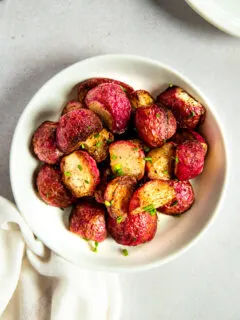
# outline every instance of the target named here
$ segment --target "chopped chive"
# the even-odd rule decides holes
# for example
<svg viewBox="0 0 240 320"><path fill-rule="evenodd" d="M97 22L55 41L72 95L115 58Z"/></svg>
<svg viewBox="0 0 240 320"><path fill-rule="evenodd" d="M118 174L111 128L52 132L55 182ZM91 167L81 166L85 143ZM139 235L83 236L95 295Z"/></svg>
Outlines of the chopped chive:
<svg viewBox="0 0 240 320"><path fill-rule="evenodd" d="M96 143L96 147L100 147L102 143L101 141L100 141Z"/></svg>
<svg viewBox="0 0 240 320"><path fill-rule="evenodd" d="M150 148L146 146L144 148L145 153L146 152L150 151Z"/></svg>
<svg viewBox="0 0 240 320"><path fill-rule="evenodd" d="M150 213L150 215L152 215L156 214L156 210L157 211L155 207L154 208L153 204L150 204L150 205L143 207L143 210L146 212Z"/></svg>
<svg viewBox="0 0 240 320"><path fill-rule="evenodd" d="M121 169L119 169L115 171L115 175L118 176L123 176L124 174L123 170Z"/></svg>
<svg viewBox="0 0 240 320"><path fill-rule="evenodd" d="M71 173L67 171L68 172L64 172L65 176L70 177L71 175Z"/></svg>
<svg viewBox="0 0 240 320"><path fill-rule="evenodd" d="M168 170L164 170L163 173L164 174L168 174Z"/></svg>
<svg viewBox="0 0 240 320"><path fill-rule="evenodd" d="M175 161L177 165L179 162L179 158L177 157L175 157Z"/></svg>
<svg viewBox="0 0 240 320"><path fill-rule="evenodd" d="M116 170L118 170L122 168L121 165L122 164L116 164L114 168Z"/></svg>
<svg viewBox="0 0 240 320"><path fill-rule="evenodd" d="M96 240L94 243L94 247L92 244L91 246L91 250L96 253L97 253L97 249L99 244Z"/></svg>
<svg viewBox="0 0 240 320"><path fill-rule="evenodd" d="M89 181L88 180L84 180L85 182L85 183L89 184Z"/></svg>
<svg viewBox="0 0 240 320"><path fill-rule="evenodd" d="M78 166L77 166L80 171L82 171L82 167L79 163Z"/></svg>
<svg viewBox="0 0 240 320"><path fill-rule="evenodd" d="M117 158L117 156L115 155L111 155L111 159L114 160L118 159Z"/></svg>
<svg viewBox="0 0 240 320"><path fill-rule="evenodd" d="M152 163L152 158L150 157L145 157L144 160L146 161L150 161L148 162Z"/></svg>
<svg viewBox="0 0 240 320"><path fill-rule="evenodd" d="M178 201L176 199L170 206L172 207L178 204Z"/></svg>
<svg viewBox="0 0 240 320"><path fill-rule="evenodd" d="M99 138L100 136L100 134L98 133L94 135L94 138Z"/></svg>
<svg viewBox="0 0 240 320"><path fill-rule="evenodd" d="M82 150L83 149L85 149L85 147L83 143L81 145Z"/></svg>
<svg viewBox="0 0 240 320"><path fill-rule="evenodd" d="M187 117L190 118L191 118L195 116L196 115L194 111L191 111L191 114Z"/></svg>
<svg viewBox="0 0 240 320"><path fill-rule="evenodd" d="M109 139L107 139L107 143L109 144L113 142L113 140Z"/></svg>
<svg viewBox="0 0 240 320"><path fill-rule="evenodd" d="M117 218L117 222L118 224L122 222L124 218L122 217L124 216L118 216Z"/></svg>
<svg viewBox="0 0 240 320"><path fill-rule="evenodd" d="M111 206L111 202L107 201L104 202L107 207L110 207Z"/></svg>
<svg viewBox="0 0 240 320"><path fill-rule="evenodd" d="M85 237L81 238L86 241L90 241Z"/></svg>
<svg viewBox="0 0 240 320"><path fill-rule="evenodd" d="M157 118L160 118L161 116L160 112L159 114L158 112L156 115Z"/></svg>
<svg viewBox="0 0 240 320"><path fill-rule="evenodd" d="M127 92L127 90L123 87L120 85L121 89L125 92Z"/></svg>
<svg viewBox="0 0 240 320"><path fill-rule="evenodd" d="M136 147L137 148L132 148L133 151L138 151L140 149Z"/></svg>
<svg viewBox="0 0 240 320"><path fill-rule="evenodd" d="M123 256L128 256L128 254L129 254L127 249L122 249L122 251L121 251Z"/></svg>
<svg viewBox="0 0 240 320"><path fill-rule="evenodd" d="M173 85L171 82L169 85L170 88L174 86Z"/></svg>

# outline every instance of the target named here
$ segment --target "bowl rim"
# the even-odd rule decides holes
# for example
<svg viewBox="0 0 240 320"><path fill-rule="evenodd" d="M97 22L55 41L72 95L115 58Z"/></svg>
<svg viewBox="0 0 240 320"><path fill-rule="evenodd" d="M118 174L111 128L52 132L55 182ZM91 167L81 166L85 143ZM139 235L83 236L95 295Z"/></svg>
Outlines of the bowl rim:
<svg viewBox="0 0 240 320"><path fill-rule="evenodd" d="M196 3L191 0L185 0L188 5L198 14L209 23L211 24L220 30L228 34L236 37L240 37L240 31L237 31L231 27L231 24L221 24L216 18L216 16L209 15L209 14L201 9Z"/></svg>
<svg viewBox="0 0 240 320"><path fill-rule="evenodd" d="M29 225L24 216L19 209L18 198L17 192L15 189L13 170L14 161L12 156L16 138L21 127L24 116L27 111L30 102L38 95L39 91L46 87L51 80L65 72L67 70L82 63L91 62L91 60L99 60L99 61L112 59L119 60L117 59L127 60L132 59L135 61L151 64L171 72L181 79L202 98L207 106L212 112L217 123L220 134L222 137L223 149L225 156L225 168L222 187L220 193L218 202L217 202L214 210L203 228L187 243L173 253L159 260L147 263L142 263L141 265L128 267L123 266L119 267L97 266L92 266L88 268L89 270L102 271L113 273L121 273L126 272L130 273L140 271L149 270L163 265L175 259L186 252L195 245L200 238L209 228L211 226L222 206L226 195L227 186L229 181L229 170L228 143L226 139L225 129L216 111L216 109L205 95L186 77L168 65L153 59L135 55L127 54L105 54L103 55L99 55L84 59L70 65L54 75L38 89L36 93L31 98L25 107L20 116L16 125L12 139L10 150L9 164L10 176L10 181L15 202L18 209L23 219L30 229L47 247L65 260L73 263L73 261L62 256L56 250L52 249L48 242L44 240ZM81 268L81 264L77 266Z"/></svg>

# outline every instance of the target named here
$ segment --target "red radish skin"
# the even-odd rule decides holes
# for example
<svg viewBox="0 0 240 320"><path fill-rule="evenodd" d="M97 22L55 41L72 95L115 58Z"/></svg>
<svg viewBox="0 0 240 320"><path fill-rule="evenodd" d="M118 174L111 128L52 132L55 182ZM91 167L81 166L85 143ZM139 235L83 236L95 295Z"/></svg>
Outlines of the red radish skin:
<svg viewBox="0 0 240 320"><path fill-rule="evenodd" d="M135 126L137 130L138 136L149 146L153 148L162 146L166 140L170 139L174 135L176 131L176 121L171 111L157 105L150 105L152 106L142 107L137 109L135 115Z"/></svg>
<svg viewBox="0 0 240 320"><path fill-rule="evenodd" d="M180 180L189 180L194 178L203 172L204 164L205 150L204 148L200 142L196 141L187 141L180 144L178 145L176 149L175 172L175 176Z"/></svg>
<svg viewBox="0 0 240 320"><path fill-rule="evenodd" d="M174 86L169 88L157 97L157 102L159 102L168 108L172 111L176 119L178 124L178 128L183 128L194 129L197 125L202 123L204 120L206 111L203 105L190 96L188 93L181 88Z"/></svg>
<svg viewBox="0 0 240 320"><path fill-rule="evenodd" d="M85 98L88 92L88 91L101 84L108 83L113 83L121 86L122 90L128 95L131 95L134 91L134 89L132 87L125 83L120 81L108 78L91 78L79 83L78 88L78 98L81 103L84 103Z"/></svg>
<svg viewBox="0 0 240 320"><path fill-rule="evenodd" d="M40 169L38 173L36 183L38 192L40 197L43 201L49 205L61 208L65 208L73 204L76 200L76 199L63 184L61 177L62 176L60 170L52 166L44 164Z"/></svg>
<svg viewBox="0 0 240 320"><path fill-rule="evenodd" d="M151 241L154 237L156 233L157 227L157 214L151 215L147 212L142 212L136 215L128 215L124 222L118 223L117 220L110 217L108 217L107 222L108 231L112 237L117 243L128 246L135 246Z"/></svg>
<svg viewBox="0 0 240 320"><path fill-rule="evenodd" d="M56 139L56 131L58 124L58 123L50 121L44 121L38 128L35 132L32 139L32 143L33 151L40 161L42 161L49 164L56 164L59 160L63 154L58 148L57 146Z"/></svg>
<svg viewBox="0 0 240 320"><path fill-rule="evenodd" d="M105 219L105 211L103 206L94 202L86 201L82 201L75 206L72 210L69 220L69 230L74 233L87 240L93 240L91 241L101 242L105 240L107 236L106 224Z"/></svg>
<svg viewBox="0 0 240 320"><path fill-rule="evenodd" d="M121 134L125 132L127 128L130 119L131 113L131 106L130 102L122 88L118 84L112 83L104 83L92 89L88 92L86 97L85 102L88 108L98 114L102 119L108 127L110 131L114 133Z"/></svg>
<svg viewBox="0 0 240 320"><path fill-rule="evenodd" d="M194 192L192 187L189 181L180 181L172 180L168 182L174 189L176 193L176 198L169 203L164 206L159 208L159 211L166 214L175 215L181 214L185 212L189 209L190 209L194 202Z"/></svg>
<svg viewBox="0 0 240 320"><path fill-rule="evenodd" d="M185 129L181 129L177 131L177 132L171 140L177 144L184 143L182 142L189 141L198 141L201 143L205 150L205 153L207 153L207 149L208 149L207 143L203 136L201 135L197 132L192 130Z"/></svg>
<svg viewBox="0 0 240 320"><path fill-rule="evenodd" d="M85 107L84 104L79 102L79 101L76 100L72 100L68 102L65 106L62 112L62 116L63 115L71 111L80 109Z"/></svg>
<svg viewBox="0 0 240 320"><path fill-rule="evenodd" d="M58 146L61 151L65 153L69 153L79 148L80 144L84 141L93 133L97 133L101 131L103 127L102 128L102 123L98 116L90 110L86 109L78 109L69 112L64 115L60 118L56 133L57 141Z"/></svg>

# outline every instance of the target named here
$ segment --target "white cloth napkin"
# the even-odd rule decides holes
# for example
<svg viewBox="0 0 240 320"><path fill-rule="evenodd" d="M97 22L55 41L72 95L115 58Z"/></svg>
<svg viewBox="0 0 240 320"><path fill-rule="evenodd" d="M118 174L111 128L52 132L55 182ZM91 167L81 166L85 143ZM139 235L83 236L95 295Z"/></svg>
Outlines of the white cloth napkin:
<svg viewBox="0 0 240 320"><path fill-rule="evenodd" d="M107 274L100 272L94 272L83 270L76 266L66 261L52 252L36 239L13 204L0 196L0 318L3 320L45 320L49 319L54 320L119 320L121 316L121 307L122 303L118 275L114 274Z"/></svg>

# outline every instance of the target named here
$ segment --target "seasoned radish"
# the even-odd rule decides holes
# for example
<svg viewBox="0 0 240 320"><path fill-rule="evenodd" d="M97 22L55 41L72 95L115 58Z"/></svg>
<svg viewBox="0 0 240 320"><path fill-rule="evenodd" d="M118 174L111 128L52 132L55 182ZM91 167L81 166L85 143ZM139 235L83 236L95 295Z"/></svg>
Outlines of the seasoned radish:
<svg viewBox="0 0 240 320"><path fill-rule="evenodd" d="M105 240L107 236L105 217L105 211L103 206L92 201L80 201L72 210L71 214L69 218L69 230L74 233L78 235L86 240L93 240L91 241L101 242Z"/></svg>
<svg viewBox="0 0 240 320"><path fill-rule="evenodd" d="M187 141L180 144L178 145L176 149L175 168L175 176L180 180L189 180L194 178L199 175L203 171L204 165L205 150L201 143L198 141Z"/></svg>
<svg viewBox="0 0 240 320"><path fill-rule="evenodd" d="M93 195L97 185L100 182L99 173L95 160L85 151L76 151L62 158L60 165L61 170L62 174L62 178L64 183L74 196L78 197L78 198L86 196L91 196Z"/></svg>
<svg viewBox="0 0 240 320"><path fill-rule="evenodd" d="M154 149L149 152L145 158L149 160L146 163L146 168L147 174L149 179L153 179L170 180L172 176L173 172L173 165L175 157L175 144L172 142L167 142L169 143L165 143L162 147Z"/></svg>
<svg viewBox="0 0 240 320"><path fill-rule="evenodd" d="M49 205L61 208L65 208L73 204L76 200L69 191L64 185L61 178L61 171L55 167L44 164L40 169L38 173L36 183L38 192L40 197L43 201Z"/></svg>
<svg viewBox="0 0 240 320"><path fill-rule="evenodd" d="M171 111L164 108L160 106L154 105L150 105L152 106L142 107L137 109L135 115L135 124L137 131L138 135L148 146L153 147L159 147L163 145L165 141L171 138L175 134L176 130L176 121Z"/></svg>
<svg viewBox="0 0 240 320"><path fill-rule="evenodd" d="M157 226L157 214L152 215L147 212L141 212L136 215L128 215L124 221L119 223L116 219L109 217L107 221L107 227L110 234L115 241L120 244L128 246L134 246L139 245L152 240L156 234Z"/></svg>
<svg viewBox="0 0 240 320"><path fill-rule="evenodd" d="M128 214L129 203L137 183L137 181L134 177L128 176L122 176L116 178L108 183L107 187L104 194L105 205L106 205L108 212L111 217L116 219L119 223L125 220Z"/></svg>
<svg viewBox="0 0 240 320"><path fill-rule="evenodd" d="M81 103L83 103L88 92L88 91L101 84L106 83L113 83L119 85L122 89L127 95L131 95L134 90L132 87L125 83L120 81L108 78L91 78L81 82L78 86L78 98Z"/></svg>
<svg viewBox="0 0 240 320"><path fill-rule="evenodd" d="M95 113L90 110L86 109L76 109L78 110L73 110L67 113L60 118L56 133L57 141L58 146L61 151L65 153L69 153L79 148L82 142L86 140L91 134L100 132L102 129L102 123L99 117Z"/></svg>
<svg viewBox="0 0 240 320"><path fill-rule="evenodd" d="M129 214L137 214L144 211L152 214L156 213L156 209L166 204L175 199L176 195L174 188L166 181L158 180L151 180L143 185L135 191L131 199L129 207Z"/></svg>
<svg viewBox="0 0 240 320"><path fill-rule="evenodd" d="M120 85L113 83L104 83L92 89L88 92L86 97L85 102L88 108L94 112L99 115L99 116L110 130L114 133L121 134L125 132L127 128L130 119L131 113L131 105L129 100L126 94Z"/></svg>
<svg viewBox="0 0 240 320"><path fill-rule="evenodd" d="M79 102L80 101L72 100L68 102L67 103L64 108L62 112L62 116L63 115L73 110L77 110L83 108L84 108L84 104Z"/></svg>
<svg viewBox="0 0 240 320"><path fill-rule="evenodd" d="M125 175L134 176L138 180L142 179L144 175L145 167L145 156L143 151L139 142L135 141L120 140L111 144L109 148L110 158L110 163L112 171L115 175Z"/></svg>
<svg viewBox="0 0 240 320"><path fill-rule="evenodd" d="M170 180L172 181L168 181L169 185L173 186L174 189L176 194L176 198L168 203L162 207L158 209L161 213L170 214L170 215L181 214L187 211L192 205L194 201L194 192L192 187L189 181L182 181Z"/></svg>
<svg viewBox="0 0 240 320"><path fill-rule="evenodd" d="M185 129L181 129L179 130L178 130L172 139L172 141L178 144L182 143L186 141L198 141L201 143L205 150L205 155L207 152L208 147L205 139L197 132L192 130Z"/></svg>
<svg viewBox="0 0 240 320"><path fill-rule="evenodd" d="M175 86L169 88L157 97L157 101L161 103L172 111L176 119L178 124L178 128L184 128L193 129L204 120L206 110L203 105L192 97L185 91L182 88Z"/></svg>
<svg viewBox="0 0 240 320"><path fill-rule="evenodd" d="M107 158L109 149L109 144L114 141L114 135L110 132L105 129L103 129L98 133L94 133L87 138L81 145L82 148L86 149L86 150L96 161L97 162L101 162L105 160Z"/></svg>
<svg viewBox="0 0 240 320"><path fill-rule="evenodd" d="M58 149L56 141L56 129L58 125L58 123L50 121L44 121L38 128L35 132L32 139L32 147L35 154L38 158L39 160L49 164L54 164L58 162L63 153Z"/></svg>
<svg viewBox="0 0 240 320"><path fill-rule="evenodd" d="M154 100L153 98L148 91L144 90L138 90L133 92L130 98L131 105L135 108L137 108L154 104Z"/></svg>
<svg viewBox="0 0 240 320"><path fill-rule="evenodd" d="M105 190L109 181L112 179L112 173L110 167L106 167L99 171L101 172L100 178L100 182L97 186L94 193L95 200L99 203L104 203L104 196Z"/></svg>

